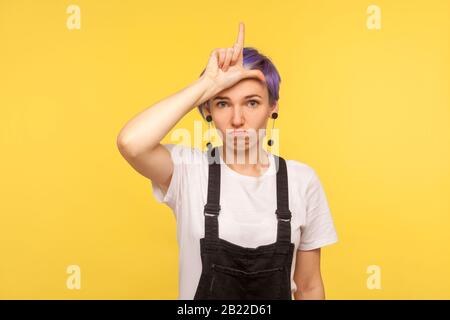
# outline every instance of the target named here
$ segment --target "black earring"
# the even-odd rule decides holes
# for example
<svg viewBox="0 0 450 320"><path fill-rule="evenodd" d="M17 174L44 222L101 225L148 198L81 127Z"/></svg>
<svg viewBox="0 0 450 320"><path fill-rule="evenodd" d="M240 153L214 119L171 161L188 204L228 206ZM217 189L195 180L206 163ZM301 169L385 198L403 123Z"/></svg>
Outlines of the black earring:
<svg viewBox="0 0 450 320"><path fill-rule="evenodd" d="M271 117L273 120L272 128L271 133L272 133L274 127L275 119L277 119L278 115L278 113L277 112L273 112L271 115ZM269 138L267 142L269 146L272 146L274 144L274 140Z"/></svg>
<svg viewBox="0 0 450 320"><path fill-rule="evenodd" d="M211 132L211 128L212 116L211 115L207 115L206 118L207 123L208 121L208 140L209 140L206 145L209 151L210 149L211 151L212 146L211 141L210 143L211 138L210 136Z"/></svg>

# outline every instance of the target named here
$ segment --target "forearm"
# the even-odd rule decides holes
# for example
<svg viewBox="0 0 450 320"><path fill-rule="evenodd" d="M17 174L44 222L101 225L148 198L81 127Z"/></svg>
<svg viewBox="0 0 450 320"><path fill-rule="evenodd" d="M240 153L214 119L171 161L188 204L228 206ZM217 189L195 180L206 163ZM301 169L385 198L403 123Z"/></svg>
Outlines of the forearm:
<svg viewBox="0 0 450 320"><path fill-rule="evenodd" d="M202 77L188 86L168 97L154 104L138 114L126 123L126 124L121 130L117 138L117 142L131 154L136 155L144 151L153 149L181 119L195 106L206 101L214 88L211 88L212 83Z"/></svg>
<svg viewBox="0 0 450 320"><path fill-rule="evenodd" d="M325 295L324 288L321 284L320 286L318 286L306 289L299 289L294 295L295 299L298 300L323 300L325 299Z"/></svg>

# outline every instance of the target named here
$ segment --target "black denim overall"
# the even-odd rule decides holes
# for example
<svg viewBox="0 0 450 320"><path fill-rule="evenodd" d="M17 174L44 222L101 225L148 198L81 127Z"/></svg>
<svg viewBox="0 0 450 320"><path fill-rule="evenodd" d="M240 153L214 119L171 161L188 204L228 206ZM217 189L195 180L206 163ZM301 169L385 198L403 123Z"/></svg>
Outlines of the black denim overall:
<svg viewBox="0 0 450 320"><path fill-rule="evenodd" d="M276 175L277 209L275 213L277 220L277 237L276 242L254 248L242 247L218 237L218 216L220 209L220 169L219 153L216 147L210 151L215 160L209 156L209 166L207 202L204 207L205 225L205 237L200 239L200 243L202 266L202 272L195 295L193 300L208 299L230 299L249 300L276 299L291 300L291 265L295 246L291 241L291 214L288 203L288 187L287 170L285 160L281 157L274 155L277 171Z"/></svg>

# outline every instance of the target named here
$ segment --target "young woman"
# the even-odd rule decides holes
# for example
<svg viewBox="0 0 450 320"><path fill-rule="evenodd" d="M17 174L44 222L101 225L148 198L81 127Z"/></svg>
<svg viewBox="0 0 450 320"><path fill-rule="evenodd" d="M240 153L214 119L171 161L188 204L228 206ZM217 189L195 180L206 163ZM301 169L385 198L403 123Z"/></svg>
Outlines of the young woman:
<svg viewBox="0 0 450 320"><path fill-rule="evenodd" d="M337 242L337 236L325 194L318 176L312 168L305 163L285 159L264 150L262 143L269 118L276 119L278 115L278 96L280 77L271 60L253 48L244 48L244 24L240 22L238 38L233 47L213 50L205 69L194 83L153 105L130 120L122 129L117 138L117 144L121 153L134 169L151 180L154 195L159 202L165 203L173 210L177 223L177 238L179 245L179 299L293 299L325 299L320 269L320 247ZM163 144L159 143L183 116L197 106L210 125L214 124L223 144L214 148L209 142L207 151L176 144Z"/></svg>

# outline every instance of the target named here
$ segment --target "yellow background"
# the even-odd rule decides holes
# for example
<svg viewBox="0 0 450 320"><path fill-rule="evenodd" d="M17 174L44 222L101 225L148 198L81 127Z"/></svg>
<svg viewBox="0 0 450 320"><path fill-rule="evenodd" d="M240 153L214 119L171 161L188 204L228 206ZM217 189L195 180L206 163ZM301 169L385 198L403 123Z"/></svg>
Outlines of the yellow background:
<svg viewBox="0 0 450 320"><path fill-rule="evenodd" d="M328 299L450 299L450 125L449 75L450 71L450 0L399 1L226 1L218 3L207 1L38 1L0 0L0 177L0 298L71 299L91 298L176 299L178 294L178 252L174 217L169 208L153 199L149 180L135 172L120 155L116 147L116 136L126 121L147 107L193 82L205 66L212 48L233 46L240 20L246 25L245 46L252 46L271 57L281 74L280 115L275 125L280 131L280 152L283 157L307 163L317 171L324 186L339 236L339 243L323 250L322 272ZM367 7L373 3L381 8L381 31L366 28ZM81 8L81 30L69 30L66 26L67 8L72 3ZM69 290L66 286L68 265L79 265L81 269L81 290ZM366 285L369 265L380 265L382 288L370 291ZM194 109L175 127L193 129L193 120L201 120Z"/></svg>

